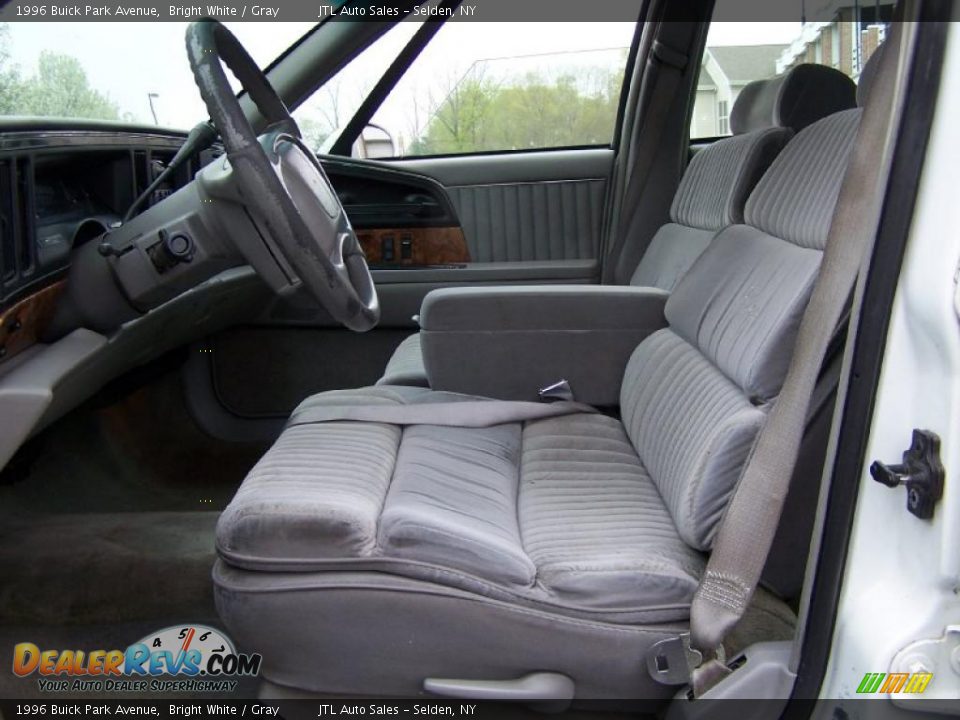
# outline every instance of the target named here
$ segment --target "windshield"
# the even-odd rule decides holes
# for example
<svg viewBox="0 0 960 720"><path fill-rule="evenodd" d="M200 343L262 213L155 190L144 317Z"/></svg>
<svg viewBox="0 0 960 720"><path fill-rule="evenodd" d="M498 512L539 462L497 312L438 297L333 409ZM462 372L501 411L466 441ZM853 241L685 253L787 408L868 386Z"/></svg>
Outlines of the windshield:
<svg viewBox="0 0 960 720"><path fill-rule="evenodd" d="M208 116L194 81L186 57L184 39L187 23L93 23L19 22L0 25L0 116L28 116L95 119L187 129ZM227 24L261 68L269 64L314 25L310 23L244 22Z"/></svg>

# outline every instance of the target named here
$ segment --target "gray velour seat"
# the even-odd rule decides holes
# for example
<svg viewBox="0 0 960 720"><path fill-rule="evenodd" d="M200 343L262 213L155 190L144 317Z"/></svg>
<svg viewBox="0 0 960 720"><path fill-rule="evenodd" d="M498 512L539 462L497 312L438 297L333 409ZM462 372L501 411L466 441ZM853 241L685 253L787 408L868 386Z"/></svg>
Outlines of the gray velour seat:
<svg viewBox="0 0 960 720"><path fill-rule="evenodd" d="M313 692L415 696L429 677L505 680L540 671L564 674L573 681L577 698L664 698L674 691L648 678L644 656L653 643L687 629L690 603L722 517L754 441L782 384L799 323L813 286L861 113L855 108L817 121L793 137L749 195L743 221L720 232L678 283L665 307L669 326L642 341L629 361L620 392L622 419L587 413L479 429L344 421L290 425L248 476L218 522L215 583L218 612L235 640L264 654L263 676L275 683ZM439 398L431 389L381 386L317 394L300 406L426 403Z"/></svg>
<svg viewBox="0 0 960 720"><path fill-rule="evenodd" d="M750 83L741 90L731 111L729 123L733 136L713 143L695 154L682 177L670 209L670 222L661 227L652 239L630 281L633 286L652 287L670 291L720 230L743 221L744 205L756 183L791 136L818 119L855 106L855 84L843 73L822 65L802 64L777 77ZM420 334L416 333L403 340L390 358L378 385L407 385L427 387L429 383L423 359Z"/></svg>

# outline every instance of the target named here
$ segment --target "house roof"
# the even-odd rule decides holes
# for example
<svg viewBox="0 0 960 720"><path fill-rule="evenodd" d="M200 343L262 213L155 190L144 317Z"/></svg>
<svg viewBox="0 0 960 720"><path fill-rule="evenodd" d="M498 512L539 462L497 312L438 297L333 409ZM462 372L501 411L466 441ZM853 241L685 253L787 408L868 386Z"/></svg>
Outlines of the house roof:
<svg viewBox="0 0 960 720"><path fill-rule="evenodd" d="M788 45L782 44L769 44L765 45L709 47L708 50L732 85L743 85L754 80L765 79L776 75L776 60Z"/></svg>

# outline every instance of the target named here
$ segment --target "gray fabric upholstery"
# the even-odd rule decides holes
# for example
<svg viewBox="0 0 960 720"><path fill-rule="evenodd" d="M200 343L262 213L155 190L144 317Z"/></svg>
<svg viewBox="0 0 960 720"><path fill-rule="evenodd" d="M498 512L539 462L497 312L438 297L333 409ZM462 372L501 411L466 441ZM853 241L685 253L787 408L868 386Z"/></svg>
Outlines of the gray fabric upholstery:
<svg viewBox="0 0 960 720"><path fill-rule="evenodd" d="M218 614L234 639L264 655L261 677L288 687L343 696L423 697L422 682L427 677L514 679L536 670L562 673L574 681L578 698L652 699L669 697L677 689L654 682L645 670L645 648L684 629L683 623L634 625L563 616L542 607L531 607L453 588L447 583L418 580L378 572L250 573L219 562L214 570ZM530 715L518 707L519 715Z"/></svg>
<svg viewBox="0 0 960 720"><path fill-rule="evenodd" d="M393 385L427 387L428 382L422 356L420 333L414 333L403 340L393 353L389 360L382 377L377 381L376 385Z"/></svg>
<svg viewBox="0 0 960 720"><path fill-rule="evenodd" d="M471 574L505 584L529 586L535 581L537 569L522 549L517 508L521 430L519 423L484 429L414 426L406 428L389 492L384 502L379 525L378 550L386 555L444 566L450 564L451 550L458 559L453 564Z"/></svg>
<svg viewBox="0 0 960 720"><path fill-rule="evenodd" d="M669 222L658 230L647 249L630 282L632 286L660 288L668 291L672 290L680 279L704 250L715 235L717 231L692 228Z"/></svg>
<svg viewBox="0 0 960 720"><path fill-rule="evenodd" d="M721 517L758 431L762 426L769 401L775 398L783 382L801 318L816 279L831 218L861 111L854 109L818 121L794 137L761 180L747 202L747 225L732 225L715 238L671 294L664 311L670 327L655 334L639 346L628 364L621 393L621 409L627 431L671 512L680 536L694 548L710 549Z"/></svg>
<svg viewBox="0 0 960 720"><path fill-rule="evenodd" d="M618 330L659 328L662 324L662 308L668 296L666 292L655 288L614 286L551 285L547 286L515 286L442 289L429 294L423 304L420 323L425 331L467 331L574 330L581 331L609 329Z"/></svg>
<svg viewBox="0 0 960 720"><path fill-rule="evenodd" d="M744 222L744 209L749 195L794 132L835 111L855 106L855 87L849 78L835 70L817 65L802 65L774 79L752 83L740 93L731 113L731 127L737 135L716 142L696 153L683 175L670 210L670 222L659 229L644 254L630 281L631 285L671 291L719 231L728 226ZM414 335L397 348L378 384L426 386L432 385L422 358L422 339ZM559 235L582 220L582 198L577 194L567 199L573 215L572 221L564 212ZM455 387L445 375L441 386L471 392L483 392L483 386ZM836 188L824 187L816 197L828 207L831 193L835 199ZM498 235L498 242L511 242L516 233L508 229ZM484 193L508 193L509 188L486 188ZM811 167L818 168L823 158L819 156L811 160ZM519 247L516 259L524 259L527 250ZM841 153L835 162L842 164L846 157ZM845 140L838 129L837 142ZM494 367L489 371L497 375L501 369ZM449 364L456 365L455 358L449 358ZM837 148L825 148L825 154ZM551 192L570 191L556 188ZM493 229L484 225L488 234Z"/></svg>
<svg viewBox="0 0 960 720"><path fill-rule="evenodd" d="M717 237L671 295L665 311L672 330L695 346L723 373L741 387L748 397L759 403L776 396L792 351L792 342L818 270L821 255L820 251L794 246L747 225L729 227Z"/></svg>
<svg viewBox="0 0 960 720"><path fill-rule="evenodd" d="M790 152L781 153L757 185L747 202L745 210L746 223L799 246L823 250L832 215L861 113L860 109L852 109L831 116L819 121L798 134L789 145Z"/></svg>
<svg viewBox="0 0 960 720"><path fill-rule="evenodd" d="M854 83L841 71L820 64L801 64L774 78L751 82L742 89L731 111L729 121L732 132L738 134L770 127L790 127L796 132L816 121L833 113L853 108L856 104L856 89Z"/></svg>
<svg viewBox="0 0 960 720"><path fill-rule="evenodd" d="M683 604L695 588L704 560L677 537L670 515L619 421L602 416L581 415L530 423L524 431L521 470L520 514L526 551L538 567L538 580L562 599L576 605L621 609L644 604Z"/></svg>
<svg viewBox="0 0 960 720"><path fill-rule="evenodd" d="M747 198L761 176L792 135L791 130L783 127L772 127L721 140L699 151L692 159L682 178L671 207L670 217L673 222L689 228L718 231L730 225L743 222L743 210Z"/></svg>
<svg viewBox="0 0 960 720"><path fill-rule="evenodd" d="M346 423L329 423L318 433L315 425L289 428L251 472L222 516L218 528L219 550L236 561L247 562L276 557L292 562L341 557L368 556L373 552L380 509L392 477L401 434L400 428L385 425Z"/></svg>
<svg viewBox="0 0 960 720"><path fill-rule="evenodd" d="M780 386L795 341L797 322L820 264L826 229L859 115L848 111L814 123L792 139L748 200L745 221L721 231L682 278L666 303L667 326L640 341L627 363L620 391L622 421L599 414L583 414L477 429L336 422L291 426L250 474L217 525L217 601L223 620L239 642L277 650L277 664L264 670L271 680L327 691L363 691L352 678L388 676L379 691L413 693L424 676L511 677L538 670L567 671L578 684L578 697L660 693L636 665L659 634L653 623L683 623L729 499ZM304 404L442 402L443 394L423 388L383 386L317 395ZM607 680L595 673L593 647L581 654L577 642L595 642L614 654ZM330 656L343 657L353 676L328 667ZM382 668L385 655L406 669Z"/></svg>
<svg viewBox="0 0 960 720"><path fill-rule="evenodd" d="M421 314L422 361L434 389L512 400L538 400L538 390L565 378L580 402L601 406L612 406L618 403L620 382L629 356L639 342L666 324L663 312L668 293L655 288L612 286L549 286L545 287L451 288L432 293L425 298Z"/></svg>
<svg viewBox="0 0 960 720"><path fill-rule="evenodd" d="M681 618L695 588L704 559L677 536L670 514L619 421L602 415L574 415L527 423L502 425L487 429L414 426L402 430L377 423L327 423L291 427L254 468L217 525L217 552L233 565L261 571L310 571L339 569L347 561L358 569L373 567L414 578L437 580L495 597L490 582L531 603L573 616L613 619L642 615L658 607L663 618ZM407 398L388 387L327 393L311 398L308 403L398 403Z"/></svg>
<svg viewBox="0 0 960 720"><path fill-rule="evenodd" d="M690 344L668 328L657 333L638 347L626 371L621 398L624 425L668 508L681 538L691 546L704 550L709 549L722 514L756 434L763 423L766 413L751 404L740 389L720 372Z"/></svg>
<svg viewBox="0 0 960 720"><path fill-rule="evenodd" d="M463 228L472 262L563 260L597 257L606 185L605 178L571 181L536 183L529 182L456 186L446 188Z"/></svg>
<svg viewBox="0 0 960 720"><path fill-rule="evenodd" d="M719 231L732 224L743 222L744 204L757 182L792 135L792 131L784 127L769 127L718 141L695 154L682 178L672 205L670 214L672 222L660 228L649 245L631 279L631 285L649 285L671 291Z"/></svg>

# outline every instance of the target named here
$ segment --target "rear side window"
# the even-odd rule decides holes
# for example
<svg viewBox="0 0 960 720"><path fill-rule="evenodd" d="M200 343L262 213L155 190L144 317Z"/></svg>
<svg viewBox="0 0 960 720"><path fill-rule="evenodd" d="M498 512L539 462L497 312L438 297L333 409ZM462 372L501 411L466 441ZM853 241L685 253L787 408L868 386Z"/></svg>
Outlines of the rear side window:
<svg viewBox="0 0 960 720"><path fill-rule="evenodd" d="M748 83L773 77L803 63L821 64L838 69L856 81L863 67L885 38L892 11L889 5L862 7L853 5L839 9L830 21L806 22L716 22L711 25L701 66L690 130L691 139L706 139L730 135L729 116L740 90Z"/></svg>

